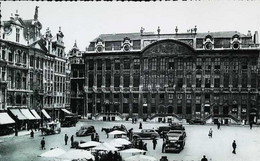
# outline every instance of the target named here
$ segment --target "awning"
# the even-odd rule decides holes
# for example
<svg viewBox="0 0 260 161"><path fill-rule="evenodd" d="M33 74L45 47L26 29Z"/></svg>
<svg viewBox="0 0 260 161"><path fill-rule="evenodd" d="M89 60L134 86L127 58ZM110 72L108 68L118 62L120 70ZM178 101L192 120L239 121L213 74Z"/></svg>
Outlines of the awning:
<svg viewBox="0 0 260 161"><path fill-rule="evenodd" d="M30 109L20 109L23 115L29 119L30 120L35 120L36 119L31 113L29 110Z"/></svg>
<svg viewBox="0 0 260 161"><path fill-rule="evenodd" d="M47 119L51 119L51 118L47 112L43 109L42 112Z"/></svg>
<svg viewBox="0 0 260 161"><path fill-rule="evenodd" d="M30 110L36 119L41 119L41 118L38 114L33 108L32 110Z"/></svg>
<svg viewBox="0 0 260 161"><path fill-rule="evenodd" d="M61 109L61 110L70 115L75 115L66 109Z"/></svg>
<svg viewBox="0 0 260 161"><path fill-rule="evenodd" d="M11 113L15 116L18 116L16 117L20 120L27 120L28 118L22 114L20 110L18 109L10 109Z"/></svg>
<svg viewBox="0 0 260 161"><path fill-rule="evenodd" d="M0 113L0 125L8 124L12 124L16 122L6 113Z"/></svg>

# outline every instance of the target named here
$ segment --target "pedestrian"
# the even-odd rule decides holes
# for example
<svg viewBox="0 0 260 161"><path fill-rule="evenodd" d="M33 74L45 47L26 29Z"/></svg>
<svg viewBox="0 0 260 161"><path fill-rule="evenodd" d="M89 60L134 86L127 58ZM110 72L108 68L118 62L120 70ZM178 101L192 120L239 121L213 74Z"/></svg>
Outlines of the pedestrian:
<svg viewBox="0 0 260 161"><path fill-rule="evenodd" d="M143 148L143 141L141 140L139 140L139 149L142 150Z"/></svg>
<svg viewBox="0 0 260 161"><path fill-rule="evenodd" d="M45 143L44 136L41 141L41 149L44 150L45 150Z"/></svg>
<svg viewBox="0 0 260 161"><path fill-rule="evenodd" d="M232 153L235 154L236 154L236 149L237 145L235 141L235 139L232 144L233 149Z"/></svg>
<svg viewBox="0 0 260 161"><path fill-rule="evenodd" d="M30 135L31 138L34 138L34 134L33 130L31 130Z"/></svg>
<svg viewBox="0 0 260 161"><path fill-rule="evenodd" d="M164 153L165 152L166 140L164 140L162 146L162 153Z"/></svg>
<svg viewBox="0 0 260 161"><path fill-rule="evenodd" d="M213 132L212 128L210 128L208 136L210 137L208 138L212 138Z"/></svg>
<svg viewBox="0 0 260 161"><path fill-rule="evenodd" d="M18 129L19 128L15 127L15 136L18 136Z"/></svg>
<svg viewBox="0 0 260 161"><path fill-rule="evenodd" d="M140 122L139 127L139 129L142 129L142 122Z"/></svg>
<svg viewBox="0 0 260 161"><path fill-rule="evenodd" d="M220 122L219 120L217 124L218 130L220 129Z"/></svg>
<svg viewBox="0 0 260 161"><path fill-rule="evenodd" d="M208 161L208 160L204 154L203 157L201 160L202 161Z"/></svg>
<svg viewBox="0 0 260 161"><path fill-rule="evenodd" d="M95 134L96 133L92 133L91 136L91 141L94 141L94 137L96 136L94 136Z"/></svg>
<svg viewBox="0 0 260 161"><path fill-rule="evenodd" d="M67 145L68 139L68 135L66 133L64 139L65 141L65 145Z"/></svg>
<svg viewBox="0 0 260 161"><path fill-rule="evenodd" d="M71 146L73 147L74 138L73 134L70 139L71 139Z"/></svg>
<svg viewBox="0 0 260 161"><path fill-rule="evenodd" d="M142 154L146 155L147 147L147 143L144 143L143 147L143 151L144 150L146 151Z"/></svg>
<svg viewBox="0 0 260 161"><path fill-rule="evenodd" d="M253 123L254 122L250 121L250 129L252 129Z"/></svg>
<svg viewBox="0 0 260 161"><path fill-rule="evenodd" d="M153 141L153 148L155 151L156 147L157 141L155 137L154 136L152 143Z"/></svg>
<svg viewBox="0 0 260 161"><path fill-rule="evenodd" d="M99 142L99 136L97 132L96 135L95 141Z"/></svg>

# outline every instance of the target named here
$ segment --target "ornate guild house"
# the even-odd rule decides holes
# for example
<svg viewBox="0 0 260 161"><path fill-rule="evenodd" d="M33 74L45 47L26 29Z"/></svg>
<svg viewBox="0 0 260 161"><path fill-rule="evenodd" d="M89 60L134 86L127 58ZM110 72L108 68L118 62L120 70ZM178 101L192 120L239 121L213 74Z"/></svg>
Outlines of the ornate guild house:
<svg viewBox="0 0 260 161"><path fill-rule="evenodd" d="M202 119L208 122L215 121L220 121L224 124L235 123L247 123L250 121L256 122L259 118L260 104L259 90L260 86L259 67L259 51L258 33L251 34L250 30L246 35L236 31L197 33L196 27L186 33L178 33L177 26L174 34L161 34L158 26L157 33L147 32L142 28L140 33L136 33L102 34L91 42L87 50L83 55L85 66L85 84L84 88L86 95L85 103L84 104L86 113L91 114L97 119L106 120L115 120L125 118L132 118L136 117L146 119L153 121L173 121L185 119L188 120L196 118Z"/></svg>

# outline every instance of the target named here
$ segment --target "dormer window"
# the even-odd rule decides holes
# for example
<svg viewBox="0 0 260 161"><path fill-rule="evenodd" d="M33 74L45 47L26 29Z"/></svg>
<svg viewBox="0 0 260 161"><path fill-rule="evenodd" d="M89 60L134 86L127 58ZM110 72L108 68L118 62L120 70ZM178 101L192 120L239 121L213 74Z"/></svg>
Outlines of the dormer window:
<svg viewBox="0 0 260 161"><path fill-rule="evenodd" d="M212 50L213 48L213 44L214 46L213 41L213 39L211 35L207 35L205 38L204 43L204 48L207 50Z"/></svg>
<svg viewBox="0 0 260 161"><path fill-rule="evenodd" d="M232 47L232 48L236 50L240 48L241 41L240 40L240 36L236 34L232 37L232 43L231 41Z"/></svg>
<svg viewBox="0 0 260 161"><path fill-rule="evenodd" d="M99 53L103 51L104 47L104 45L103 41L99 38L96 43L95 49L96 47L96 52L100 52Z"/></svg>
<svg viewBox="0 0 260 161"><path fill-rule="evenodd" d="M127 52L130 51L132 46L131 41L128 37L125 37L123 41L123 51Z"/></svg>

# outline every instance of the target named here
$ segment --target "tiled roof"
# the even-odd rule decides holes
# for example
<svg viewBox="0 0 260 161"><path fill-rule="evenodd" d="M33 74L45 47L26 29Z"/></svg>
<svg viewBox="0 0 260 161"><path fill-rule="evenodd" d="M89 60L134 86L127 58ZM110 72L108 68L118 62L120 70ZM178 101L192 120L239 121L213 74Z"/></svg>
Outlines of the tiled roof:
<svg viewBox="0 0 260 161"><path fill-rule="evenodd" d="M104 41L121 41L126 37L130 38L130 40L140 40L141 38L141 34L139 33L119 33L115 34L102 34L97 37L97 38L92 41L93 42L94 42L99 38L103 40ZM144 34L153 34L153 32L144 32Z"/></svg>

